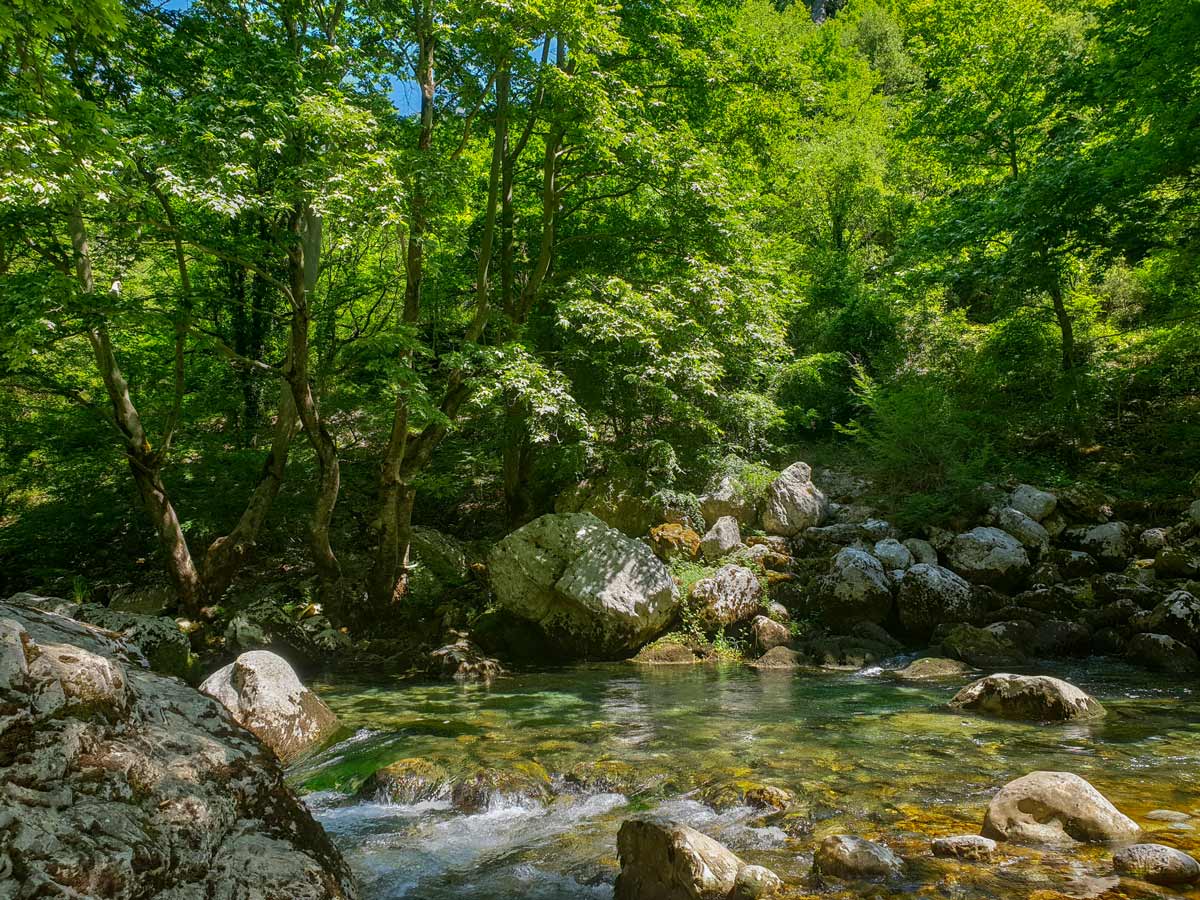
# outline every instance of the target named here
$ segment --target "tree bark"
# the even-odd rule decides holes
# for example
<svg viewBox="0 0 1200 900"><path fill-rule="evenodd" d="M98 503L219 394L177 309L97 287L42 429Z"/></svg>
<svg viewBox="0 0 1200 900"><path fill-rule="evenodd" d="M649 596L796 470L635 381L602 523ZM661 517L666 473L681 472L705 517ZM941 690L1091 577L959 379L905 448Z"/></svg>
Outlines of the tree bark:
<svg viewBox="0 0 1200 900"><path fill-rule="evenodd" d="M320 415L312 389L309 374L309 335L311 319L308 297L303 229L306 217L304 208L296 208L292 213L290 227L293 239L287 250L290 296L292 311L290 322L289 351L284 370L299 420L317 458L319 473L316 501L310 523L310 546L323 590L328 591L340 577L340 566L331 546L330 527L340 488L340 471L338 448Z"/></svg>
<svg viewBox="0 0 1200 900"><path fill-rule="evenodd" d="M278 409L271 447L265 460L259 479L237 524L231 532L213 541L206 552L203 569L204 591L212 601L219 600L254 549L259 535L283 482L291 443L296 432L297 414L290 387L286 382L281 382Z"/></svg>
<svg viewBox="0 0 1200 900"><path fill-rule="evenodd" d="M1069 373L1074 370L1077 364L1072 320L1069 313L1066 309L1060 280L1056 276L1052 281L1049 289L1057 322L1061 333L1062 361L1062 369L1064 373Z"/></svg>
<svg viewBox="0 0 1200 900"><path fill-rule="evenodd" d="M114 352L107 326L102 317L98 317L87 333L99 373L110 401L113 420L124 440L126 456L144 509L154 526L181 609L193 617L199 613L204 594L200 576L195 566L179 520L160 475L161 457L152 448ZM74 208L67 218L77 280L83 294L95 294L95 282L86 231L80 211Z"/></svg>

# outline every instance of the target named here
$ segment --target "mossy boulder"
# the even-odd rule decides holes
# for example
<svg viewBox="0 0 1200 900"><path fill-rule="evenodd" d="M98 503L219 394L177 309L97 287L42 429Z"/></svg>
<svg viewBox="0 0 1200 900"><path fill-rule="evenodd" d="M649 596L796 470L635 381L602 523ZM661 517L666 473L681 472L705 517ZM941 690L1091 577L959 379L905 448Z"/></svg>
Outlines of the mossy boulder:
<svg viewBox="0 0 1200 900"><path fill-rule="evenodd" d="M444 798L450 793L450 776L443 768L427 760L416 758L400 759L374 772L359 787L357 796L363 800L409 805Z"/></svg>

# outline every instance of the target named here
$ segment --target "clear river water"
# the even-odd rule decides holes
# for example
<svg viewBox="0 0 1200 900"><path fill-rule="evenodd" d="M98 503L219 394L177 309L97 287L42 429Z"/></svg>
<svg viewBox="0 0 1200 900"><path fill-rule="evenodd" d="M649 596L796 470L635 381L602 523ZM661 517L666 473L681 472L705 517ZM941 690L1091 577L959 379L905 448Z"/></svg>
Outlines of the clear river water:
<svg viewBox="0 0 1200 900"><path fill-rule="evenodd" d="M988 801L1003 783L1034 770L1069 770L1087 779L1146 830L1150 840L1200 854L1200 685L1103 661L1040 672L1066 677L1102 700L1109 715L1090 724L1036 725L952 713L943 706L963 682L903 683L876 669L855 673L760 672L741 666L639 667L629 664L589 665L504 677L489 687L403 682L314 684L348 729L348 737L292 768L290 778L356 870L365 900L570 900L610 897L617 870L616 832L623 818L650 810L690 824L722 841L748 861L772 868L788 885L786 897L920 897L1054 900L1061 897L1200 897L1200 889L1170 890L1114 878L1106 847L1034 848L1005 845L998 861L987 864L935 860L928 850L930 837L978 832ZM356 788L373 770L403 758L429 759L457 777L494 770L545 773L555 788L550 803L510 793L468 814L443 797L409 806L354 799ZM905 880L887 885L851 884L810 876L812 851L824 835L845 832L882 841L908 860ZM746 805L746 791L759 784L788 790L796 802L785 812ZM1153 811L1165 809L1195 817L1190 821L1164 821Z"/></svg>

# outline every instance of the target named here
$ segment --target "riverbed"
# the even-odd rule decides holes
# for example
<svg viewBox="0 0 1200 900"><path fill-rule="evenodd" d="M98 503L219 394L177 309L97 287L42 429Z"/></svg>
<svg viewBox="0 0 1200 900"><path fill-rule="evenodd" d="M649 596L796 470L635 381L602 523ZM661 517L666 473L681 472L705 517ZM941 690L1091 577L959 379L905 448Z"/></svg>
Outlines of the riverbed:
<svg viewBox="0 0 1200 900"><path fill-rule="evenodd" d="M1046 725L1015 723L947 711L944 704L964 681L904 683L878 668L854 673L760 672L741 666L641 667L621 663L586 665L504 677L490 686L400 682L317 682L314 687L347 726L346 738L293 768L288 776L352 864L367 900L489 900L609 898L617 872L615 831L629 815L650 811L693 825L784 878L790 897L950 897L955 898L1200 897L1200 890L1168 890L1115 879L1108 847L1028 848L1005 845L998 863L976 864L933 859L927 846L931 837L978 832L988 801L1003 783L1034 770L1064 770L1082 775L1145 828L1150 839L1200 855L1200 692L1195 684L1099 660L1039 671L1067 678L1104 702L1108 715L1088 724ZM378 767L413 756L434 762L456 777L516 767L546 773L553 787L552 801L505 795L471 814L458 811L446 797L407 806L354 799L359 784ZM882 841L908 860L904 881L868 887L811 877L811 852L823 836L845 832ZM783 812L745 801L756 785L784 789L795 799ZM1165 821L1146 814L1165 809L1195 817L1189 821Z"/></svg>

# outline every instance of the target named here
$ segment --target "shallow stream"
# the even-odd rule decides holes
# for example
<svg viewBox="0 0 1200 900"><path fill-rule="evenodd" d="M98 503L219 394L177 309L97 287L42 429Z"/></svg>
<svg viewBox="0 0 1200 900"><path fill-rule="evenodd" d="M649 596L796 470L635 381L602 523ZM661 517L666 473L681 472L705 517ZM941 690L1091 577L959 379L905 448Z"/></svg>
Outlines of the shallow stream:
<svg viewBox="0 0 1200 900"><path fill-rule="evenodd" d="M946 711L943 704L963 682L906 684L876 670L850 674L760 672L740 666L638 667L628 664L589 665L503 678L490 687L401 683L321 683L314 686L354 734L294 768L289 776L357 871L365 899L567 900L610 897L617 870L615 834L623 818L649 809L701 828L751 862L768 866L789 883L787 897L1104 898L1200 897L1200 890L1169 890L1113 878L1108 848L1031 849L1006 845L998 862L983 864L934 860L927 849L930 837L978 832L988 800L1005 782L1033 770L1066 770L1083 776L1146 829L1150 839L1200 855L1200 692L1196 685L1102 661L1043 673L1064 676L1102 700L1108 717L1087 725L1024 725ZM456 811L447 799L407 806L354 800L353 793L364 778L383 765L416 756L464 777L480 770L546 771L556 790L550 805L508 796L471 815ZM824 835L843 832L883 841L909 861L905 881L883 887L820 881L809 875L812 850ZM742 794L756 784L785 788L797 801L787 813L744 805ZM1192 821L1169 822L1145 815L1161 808L1193 815Z"/></svg>

